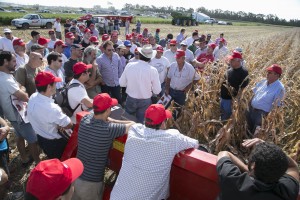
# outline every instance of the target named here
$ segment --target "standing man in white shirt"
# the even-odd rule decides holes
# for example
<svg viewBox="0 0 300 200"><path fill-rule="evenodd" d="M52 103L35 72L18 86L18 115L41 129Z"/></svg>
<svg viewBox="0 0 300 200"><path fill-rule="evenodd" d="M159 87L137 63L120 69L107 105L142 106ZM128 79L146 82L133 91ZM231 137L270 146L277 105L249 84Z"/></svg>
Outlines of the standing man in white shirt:
<svg viewBox="0 0 300 200"><path fill-rule="evenodd" d="M170 66L170 61L169 63L168 59L163 56L162 56L164 51L162 46L158 45L158 46L156 49L157 52L154 58L151 59L150 64L151 65L156 68L159 74L159 77L162 90L160 93L160 97L161 96L164 94L165 90L165 82L168 70Z"/></svg>
<svg viewBox="0 0 300 200"><path fill-rule="evenodd" d="M121 169L116 182L110 196L110 200L127 200L132 199L155 200L167 199L169 195L169 183L171 166L175 155L183 150L191 148L198 148L199 144L197 140L188 137L182 134L177 129L166 129L166 120L172 116L171 112L165 109L163 105L159 104L153 104L145 111L145 125L139 124L135 124L130 128L125 146L124 154Z"/></svg>
<svg viewBox="0 0 300 200"><path fill-rule="evenodd" d="M193 44L194 40L200 39L199 38L198 32L194 31L192 34L192 36L188 37L186 40L187 46L189 46Z"/></svg>
<svg viewBox="0 0 300 200"><path fill-rule="evenodd" d="M11 29L7 28L6 29L5 27L4 32L5 37L2 37L0 40L0 51L8 51L12 53L14 53L13 43L12 45L12 43L15 38L12 33Z"/></svg>
<svg viewBox="0 0 300 200"><path fill-rule="evenodd" d="M52 52L53 51L55 42L59 40L56 38L55 31L53 30L49 30L48 34L49 34L50 39L48 43L48 47L47 45L49 52Z"/></svg>
<svg viewBox="0 0 300 200"><path fill-rule="evenodd" d="M31 46L34 44L37 44L40 37L40 33L34 30L32 32L31 30L31 35L32 39L27 43L26 44L26 52L29 56L31 50Z"/></svg>
<svg viewBox="0 0 300 200"><path fill-rule="evenodd" d="M23 41L22 39L18 38L13 41L13 47L15 52L16 60L16 70L21 66L23 66L28 63L29 59L29 57L26 53L26 49L25 45L26 45Z"/></svg>
<svg viewBox="0 0 300 200"><path fill-rule="evenodd" d="M157 52L153 50L151 45L144 45L143 48L138 47L139 55L140 60L136 61L137 62L128 63L122 75L119 80L121 87L127 87L126 90L127 96L125 109L127 113L131 114L136 116L138 122L143 124L144 119L144 115L145 111L150 104L151 106L151 98L152 94L158 95L161 91L161 87L159 77L158 70L149 64L153 54Z"/></svg>
<svg viewBox="0 0 300 200"><path fill-rule="evenodd" d="M58 77L63 81L61 81L56 83L56 89L58 90L64 87L65 83L63 72L61 71L63 59L62 61L62 55L59 53L55 52L51 52L47 57L47 61L49 66L44 70L50 72L53 76Z"/></svg>
<svg viewBox="0 0 300 200"><path fill-rule="evenodd" d="M173 64L171 63L176 62L175 56L177 51L177 49L176 40L172 39L171 41L170 39L169 46L170 44L170 49L166 50L163 55L165 57L169 60L170 64Z"/></svg>
<svg viewBox="0 0 300 200"><path fill-rule="evenodd" d="M56 39L57 38L61 40L62 39L61 30L61 25L60 21L61 23L61 18L56 18L56 20L53 27L56 35Z"/></svg>
<svg viewBox="0 0 300 200"><path fill-rule="evenodd" d="M167 76L165 93L171 96L175 103L179 107L185 105L186 95L186 94L191 88L193 84L197 82L200 78L199 74L197 73L192 65L185 61L185 52L182 50L177 50L176 57L176 62L172 63L169 69Z"/></svg>
<svg viewBox="0 0 300 200"><path fill-rule="evenodd" d="M32 95L29 100L28 105L28 118L31 124L37 135L39 145L43 150L49 159L57 158L60 159L68 141L59 134L59 128L68 129L72 128L73 125L69 117L64 114L61 109L58 105L54 103L52 97L56 92L56 83L62 81L59 77L55 77L49 72L40 72L35 79L36 84L37 92Z"/></svg>
<svg viewBox="0 0 300 200"><path fill-rule="evenodd" d="M229 50L228 49L224 44L226 41L225 42L224 38L222 38L219 40L219 44L215 49L213 53L214 57L214 58L217 62L217 60L222 60L224 58L229 54Z"/></svg>
<svg viewBox="0 0 300 200"><path fill-rule="evenodd" d="M76 122L76 114L81 111L86 110L93 107L93 100L89 98L89 97L85 88L84 84L88 81L90 77L89 76L90 72L88 70L92 68L92 64L87 65L83 62L79 62L73 65L73 74L74 72L73 78L70 82L69 85L74 84L78 84L78 86L70 88L68 91L68 97L69 103L71 108L75 110L72 117L71 118L72 123L75 124Z"/></svg>

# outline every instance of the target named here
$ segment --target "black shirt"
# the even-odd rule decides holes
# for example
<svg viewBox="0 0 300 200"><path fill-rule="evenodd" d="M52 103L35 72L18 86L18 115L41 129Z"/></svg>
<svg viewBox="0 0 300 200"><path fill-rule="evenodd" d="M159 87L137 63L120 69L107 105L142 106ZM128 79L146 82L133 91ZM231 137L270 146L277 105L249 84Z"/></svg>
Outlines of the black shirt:
<svg viewBox="0 0 300 200"><path fill-rule="evenodd" d="M64 63L65 78L66 76L65 82L68 83L70 79L72 79L74 74L73 72L73 68L74 64L75 64L79 61L75 60L74 60L70 58L67 62Z"/></svg>
<svg viewBox="0 0 300 200"><path fill-rule="evenodd" d="M86 43L83 38L80 43L82 46L83 47L85 48L89 46L90 44L91 43Z"/></svg>
<svg viewBox="0 0 300 200"><path fill-rule="evenodd" d="M222 157L217 163L217 173L218 171L220 189L219 200L296 200L298 195L299 189L299 182L295 180L292 176L286 174L279 179L278 183L274 184L266 184L248 175L248 173L242 173L236 165L232 163L231 159L228 157Z"/></svg>
<svg viewBox="0 0 300 200"><path fill-rule="evenodd" d="M127 54L124 54L125 59L126 57L127 62L132 58L134 57L134 54L129 51Z"/></svg>
<svg viewBox="0 0 300 200"><path fill-rule="evenodd" d="M227 80L229 85L234 88L233 93L232 91L232 96L231 95L227 88L226 87L226 81L222 84L221 91L221 98L226 99L231 99L237 95L239 88L244 88L248 85L249 81L249 78L245 79L248 75L248 71L243 67L239 67L241 68L235 69L231 68L227 70L226 79Z"/></svg>

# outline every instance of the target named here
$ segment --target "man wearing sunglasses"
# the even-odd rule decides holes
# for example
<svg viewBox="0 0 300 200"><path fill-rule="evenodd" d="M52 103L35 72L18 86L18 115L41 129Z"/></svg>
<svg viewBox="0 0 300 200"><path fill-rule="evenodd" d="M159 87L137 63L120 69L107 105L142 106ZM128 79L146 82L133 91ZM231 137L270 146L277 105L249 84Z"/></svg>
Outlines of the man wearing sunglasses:
<svg viewBox="0 0 300 200"><path fill-rule="evenodd" d="M176 62L175 56L177 51L177 44L175 39L173 39L169 41L170 49L166 50L163 55L165 57L169 60L170 64L173 64L171 63Z"/></svg>
<svg viewBox="0 0 300 200"><path fill-rule="evenodd" d="M12 43L15 38L16 37L13 37L12 31L10 29L6 28L4 30L4 36L6 37L2 37L0 40L0 51L8 51L12 53L14 53L15 52L13 46L13 44Z"/></svg>
<svg viewBox="0 0 300 200"><path fill-rule="evenodd" d="M63 59L61 54L56 52L51 52L47 57L48 64L49 66L44 70L50 72L53 76L58 77L62 80L61 82L57 82L56 85L56 89L62 89L60 88L64 87L64 82L65 84L63 72L61 70Z"/></svg>

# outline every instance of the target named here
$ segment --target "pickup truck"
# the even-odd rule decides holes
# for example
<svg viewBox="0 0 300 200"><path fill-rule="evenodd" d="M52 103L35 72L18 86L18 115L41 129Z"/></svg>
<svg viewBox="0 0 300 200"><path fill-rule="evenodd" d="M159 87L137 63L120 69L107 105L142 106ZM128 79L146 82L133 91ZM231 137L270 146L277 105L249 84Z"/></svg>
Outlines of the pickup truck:
<svg viewBox="0 0 300 200"><path fill-rule="evenodd" d="M17 19L13 19L11 22L12 26L14 26L19 29L20 28L27 29L30 27L39 27L44 28L51 29L53 25L56 20L57 19L48 19L43 17L42 15L38 14L27 14L21 18Z"/></svg>

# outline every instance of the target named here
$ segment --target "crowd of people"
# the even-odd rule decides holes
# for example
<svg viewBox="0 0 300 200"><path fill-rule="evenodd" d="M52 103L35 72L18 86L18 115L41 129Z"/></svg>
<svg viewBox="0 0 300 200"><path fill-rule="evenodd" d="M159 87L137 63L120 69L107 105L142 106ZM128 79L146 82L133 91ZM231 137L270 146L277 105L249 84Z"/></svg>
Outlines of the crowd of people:
<svg viewBox="0 0 300 200"><path fill-rule="evenodd" d="M185 149L199 147L198 141L184 135L175 129L166 129L166 119L171 118L177 119L187 99L187 93L196 85L209 64L216 62L226 62L228 66L224 83L220 89L220 98L221 120L228 120L232 114L232 99L238 96L249 83L248 71L243 56L243 49L238 47L232 51L229 50L223 33L213 42L211 34L201 34L196 30L187 38L185 29L181 29L175 38L171 32L165 37L161 37L159 28L152 32L147 27L141 32L141 23L137 22L137 28L130 33L128 23L125 28L126 40L119 40L119 27L100 36L96 26L92 22L78 25L76 20L72 20L68 26L64 25L65 33L62 38L62 26L58 17L53 30L49 30L46 36L35 30L31 31L31 40L26 43L20 38L15 37L12 30L4 28L4 37L0 37L0 103L1 107L0 150L3 169L0 169L0 184L9 179L9 170L5 162L8 151L6 137L10 129L7 120L14 129L18 149L23 166L34 161L36 165L29 177L26 190L25 199L58 199L93 200L102 198L104 183L103 183L108 154L114 139L128 133L121 170L111 194L111 199L168 199L169 175L173 158L176 154ZM267 77L255 86L247 115L250 137L254 137L243 144L247 147L255 146L247 167L232 154L228 152L220 152L218 156L217 170L220 178L220 199L297 199L299 187L299 174L296 162L283 153L278 147L255 138L256 128L261 126L262 120L275 106L281 106L285 93L284 85L279 81L283 71L279 65L273 64L267 68ZM59 161L64 151L73 128L79 122L77 158L72 158L63 162ZM135 121L116 120L110 117L112 107L119 104L130 115L134 116ZM72 113L65 113L55 100L55 95L67 88L67 100ZM171 96L176 108L172 114L162 104L156 104L157 100L164 96ZM80 121L76 121L76 113L87 110L92 111ZM40 161L40 147L45 154L48 160ZM26 155L25 139L28 145L30 156Z"/></svg>

